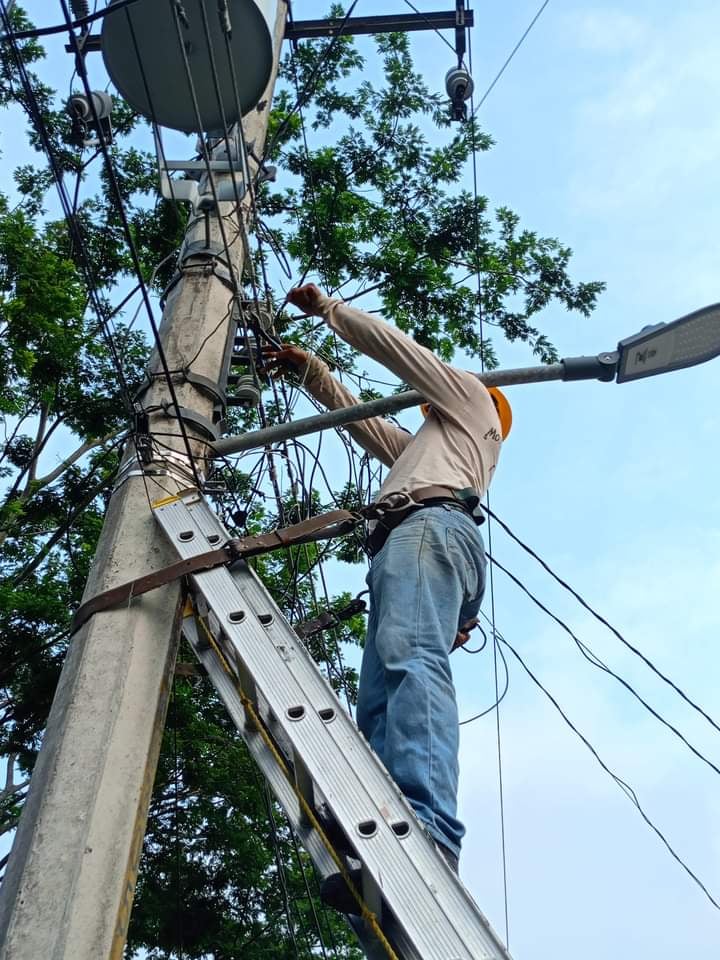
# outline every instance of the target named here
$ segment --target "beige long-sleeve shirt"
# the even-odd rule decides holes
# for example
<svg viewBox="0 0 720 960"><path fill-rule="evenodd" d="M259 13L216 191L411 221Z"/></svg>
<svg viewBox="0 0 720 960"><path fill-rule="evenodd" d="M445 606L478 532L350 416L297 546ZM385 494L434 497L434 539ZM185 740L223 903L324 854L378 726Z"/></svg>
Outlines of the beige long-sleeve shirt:
<svg viewBox="0 0 720 960"><path fill-rule="evenodd" d="M498 460L501 444L500 421L493 402L486 388L473 374L450 366L394 326L336 300L325 297L322 302L323 318L342 339L367 356L375 360L420 392L431 405L430 413L414 436L379 417L356 422L347 427L352 437L366 450L391 469L380 491L379 500L395 492L411 492L424 486L439 485L458 490L471 487L481 498L488 487ZM327 365L317 357L310 357L305 373L305 386L314 398L330 409L350 406L359 402L347 388L332 376Z"/></svg>

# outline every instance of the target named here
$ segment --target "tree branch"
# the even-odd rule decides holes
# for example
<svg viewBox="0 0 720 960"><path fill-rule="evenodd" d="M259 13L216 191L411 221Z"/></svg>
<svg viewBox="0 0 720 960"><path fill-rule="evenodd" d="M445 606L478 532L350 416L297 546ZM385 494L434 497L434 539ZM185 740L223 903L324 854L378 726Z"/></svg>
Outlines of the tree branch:
<svg viewBox="0 0 720 960"><path fill-rule="evenodd" d="M55 481L59 477L71 466L87 453L92 450L116 438L121 433L121 429L111 432L100 438L86 441L56 467L43 477L35 481L34 488L35 491L44 487Z"/></svg>
<svg viewBox="0 0 720 960"><path fill-rule="evenodd" d="M17 588L43 561L58 542L62 539L66 530L74 521L92 502L100 493L107 481L104 477L100 483L96 484L59 529L49 539L38 552L12 579L13 586Z"/></svg>
<svg viewBox="0 0 720 960"><path fill-rule="evenodd" d="M39 420L32 456L27 471L27 478L24 490L22 495L23 497L29 492L36 475L39 454L45 443L45 436L48 418L48 408L46 404L41 404Z"/></svg>
<svg viewBox="0 0 720 960"><path fill-rule="evenodd" d="M8 755L6 759L7 764L6 773L5 787L0 790L0 803L16 795L29 786L29 779L21 783L15 783L15 762L18 754L14 753Z"/></svg>

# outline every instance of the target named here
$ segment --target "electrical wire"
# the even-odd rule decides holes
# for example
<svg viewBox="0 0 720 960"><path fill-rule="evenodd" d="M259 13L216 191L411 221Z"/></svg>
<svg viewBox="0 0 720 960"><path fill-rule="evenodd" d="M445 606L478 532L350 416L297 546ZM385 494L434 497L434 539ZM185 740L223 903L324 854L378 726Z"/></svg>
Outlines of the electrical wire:
<svg viewBox="0 0 720 960"><path fill-rule="evenodd" d="M673 848L663 833L650 818L641 805L635 791L610 768L600 756L598 752L572 721L556 699L531 670L518 652L506 638L498 638L510 651L531 680L551 702L564 721L587 748L601 767L612 779L636 808L644 821L657 836L670 854L700 889L715 908L720 910L720 902L712 895L707 887Z"/></svg>
<svg viewBox="0 0 720 960"><path fill-rule="evenodd" d="M495 699L492 705L478 713L460 722L459 726L467 725L495 711L506 695L509 689L509 670L507 662L501 647L499 645L499 636L493 635L494 644L497 645L497 653L502 663L505 677L502 691L498 696L497 687L496 688ZM471 650L465 651L464 647L460 649L470 654L475 654L480 652L486 647L484 643L478 650ZM488 622L491 622L488 617Z"/></svg>
<svg viewBox="0 0 720 960"><path fill-rule="evenodd" d="M260 170L276 145L287 129L291 119L313 94L321 70L328 60L335 47L343 36L343 30L357 4L358 0L353 0L335 34L323 51L309 77L302 92L298 93L296 102L275 132L273 137L263 151Z"/></svg>
<svg viewBox="0 0 720 960"><path fill-rule="evenodd" d="M178 733L179 717L177 703L176 679L173 675L172 690L173 749L173 775L174 783L173 806L173 824L175 851L176 888L175 918L176 922L176 941L179 960L183 960L184 949L183 940L183 918L181 884L182 872L181 867L182 863L179 820L179 785L180 777L179 770Z"/></svg>
<svg viewBox="0 0 720 960"><path fill-rule="evenodd" d="M496 626L494 578L492 563L489 572L489 579L491 610L491 629L493 640L493 671L495 690L495 702L494 707L496 722L496 738L502 874L505 935L505 942L508 949L510 944L509 929L509 891L504 792L500 706L509 685L509 674L506 660L502 658L506 677L505 688L501 696L499 680L499 648ZM479 329L481 369L485 370L485 348L484 321L482 305L481 250L480 223L478 209L479 202L476 131L475 124L471 121L472 174L473 188L473 208L475 243L478 325ZM472 35L470 35L468 46L468 60L471 74L473 69L472 48ZM487 534L489 551L492 555L492 526L488 521ZM484 503L489 510L491 492L487 489Z"/></svg>
<svg viewBox="0 0 720 960"><path fill-rule="evenodd" d="M95 277L85 245L83 234L67 193L61 168L54 152L48 131L19 48L13 36L9 32L10 25L4 0L0 0L0 12L15 64L26 99L26 108L42 144L48 160L63 211L69 229L71 241L79 253L81 269L85 279L91 301L120 382L122 394L128 414L133 410L132 399L119 355L116 348L110 323L98 292Z"/></svg>
<svg viewBox="0 0 720 960"><path fill-rule="evenodd" d="M516 54L548 5L551 0L544 0L544 1L526 29L508 56L500 69L483 94L476 106L472 108L471 118L474 118L476 114L483 105Z"/></svg>
<svg viewBox="0 0 720 960"><path fill-rule="evenodd" d="M120 219L153 336L158 357L172 404L175 410L187 457L197 487L202 488L202 482L198 473L189 439L173 382L146 285L142 273L139 257L133 235L126 213L121 191L113 161L104 136L99 135L99 145L102 152L109 184L114 198L117 212ZM93 96L79 41L72 27L72 20L66 0L59 0L65 17L70 39L76 58L76 65L91 111L95 125L99 128L99 121Z"/></svg>
<svg viewBox="0 0 720 960"><path fill-rule="evenodd" d="M613 678L637 700L651 715L675 735L693 754L717 774L720 775L720 767L701 752L671 723L667 720L656 710L625 680L598 657L587 644L580 640L568 625L537 598L520 580L498 561L491 556L491 562L507 576L545 613L571 637L582 654L591 664Z"/></svg>
<svg viewBox="0 0 720 960"><path fill-rule="evenodd" d="M6 33L0 36L0 41L7 40L15 40L32 39L66 32L68 28L68 22L62 24L43 28L35 28L25 31L13 32L6 29ZM109 13L114 12L137 2L139 0L115 0L112 4L100 11L72 21L70 25L73 30L85 27L98 20L102 19Z"/></svg>
<svg viewBox="0 0 720 960"><path fill-rule="evenodd" d="M557 583L570 593L588 612L620 640L622 644L636 656L660 679L679 695L683 701L704 718L716 731L720 733L720 726L708 713L665 674L640 650L624 638L620 632L613 626L599 613L567 582L562 578L530 547L526 544L493 512L486 508L488 513L517 544L543 567Z"/></svg>
<svg viewBox="0 0 720 960"><path fill-rule="evenodd" d="M404 0L405 5L411 9L420 17L424 20L431 31L435 33L440 40L451 50L454 55L456 54L455 46L442 34L438 28L434 26L427 16L421 11L409 0Z"/></svg>

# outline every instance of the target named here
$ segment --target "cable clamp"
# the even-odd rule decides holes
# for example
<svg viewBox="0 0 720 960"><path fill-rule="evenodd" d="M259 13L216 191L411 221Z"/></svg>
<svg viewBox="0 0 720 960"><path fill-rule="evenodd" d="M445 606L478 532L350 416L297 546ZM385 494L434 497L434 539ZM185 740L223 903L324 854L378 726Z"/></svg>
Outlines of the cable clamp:
<svg viewBox="0 0 720 960"><path fill-rule="evenodd" d="M213 422L202 414L189 408L183 406L176 408L175 404L170 401L164 401L159 404L159 408L167 418L177 419L193 427L212 441L219 439L221 430L219 425Z"/></svg>
<svg viewBox="0 0 720 960"><path fill-rule="evenodd" d="M186 488L189 482L193 482L192 470L188 465L187 456L178 452L169 450L160 455L155 452L151 463L141 465L139 458L130 458L121 465L116 476L112 491L114 495L127 480L137 477L150 478L164 478L175 481L181 489ZM202 470L198 470L200 477L204 476Z"/></svg>
<svg viewBox="0 0 720 960"><path fill-rule="evenodd" d="M181 266L173 275L160 297L160 305L163 310L170 294L187 273L194 272L201 272L204 277L213 276L222 283L234 294L236 290L236 286L232 279L224 254L224 248L220 251L212 249L198 240L196 249L194 244L188 245L194 249L190 252L181 252ZM204 261L200 260L194 263L186 263L185 260L189 257L200 258L205 257Z"/></svg>

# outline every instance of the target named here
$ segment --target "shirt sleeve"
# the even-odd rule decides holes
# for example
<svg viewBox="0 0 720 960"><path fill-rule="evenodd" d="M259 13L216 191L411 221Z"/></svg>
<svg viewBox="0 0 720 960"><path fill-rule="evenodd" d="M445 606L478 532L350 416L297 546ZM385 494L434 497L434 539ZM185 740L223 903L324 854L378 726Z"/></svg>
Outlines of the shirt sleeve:
<svg viewBox="0 0 720 960"><path fill-rule="evenodd" d="M437 413L465 431L478 429L478 406L487 414L486 424L499 430L499 418L487 389L476 376L445 363L398 328L337 300L325 297L321 303L322 314L329 326L350 345L381 364L420 392Z"/></svg>
<svg viewBox="0 0 720 960"><path fill-rule="evenodd" d="M413 438L413 436L378 416L348 424L346 428L350 434L366 451L390 468ZM360 402L346 386L333 377L327 365L317 357L311 356L305 368L303 385L312 396L329 409L334 409L352 406Z"/></svg>

